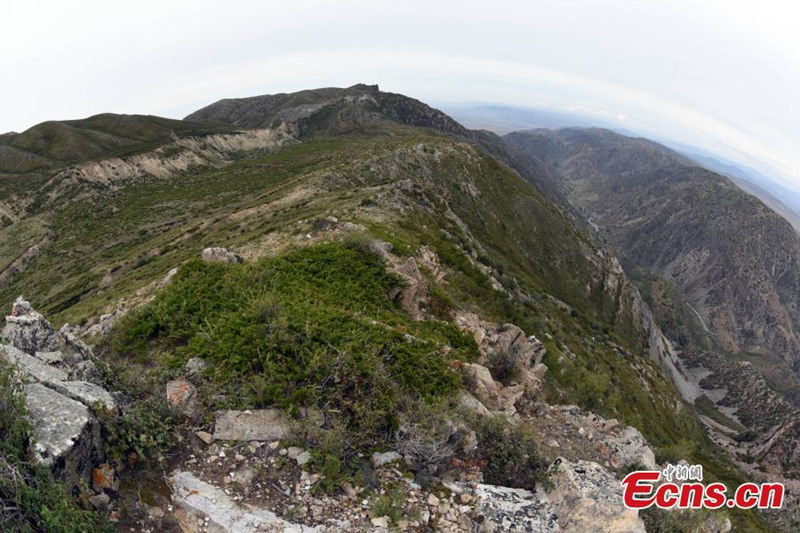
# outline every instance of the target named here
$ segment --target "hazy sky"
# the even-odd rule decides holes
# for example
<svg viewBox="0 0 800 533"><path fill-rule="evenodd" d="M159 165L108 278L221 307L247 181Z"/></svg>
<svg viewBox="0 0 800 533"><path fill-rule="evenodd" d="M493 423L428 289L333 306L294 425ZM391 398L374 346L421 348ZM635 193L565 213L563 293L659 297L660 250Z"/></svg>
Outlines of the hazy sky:
<svg viewBox="0 0 800 533"><path fill-rule="evenodd" d="M621 127L705 148L740 162L773 169L783 183L800 190L800 33L797 29L800 9L796 2L727 0L723 1L585 0L469 1L279 1L138 0L134 2L6 0L0 8L0 131L21 131L43 120L78 118L102 112L139 113L179 117L216 99L366 82L380 84L383 89L437 102L490 102L568 110L616 120Z"/></svg>

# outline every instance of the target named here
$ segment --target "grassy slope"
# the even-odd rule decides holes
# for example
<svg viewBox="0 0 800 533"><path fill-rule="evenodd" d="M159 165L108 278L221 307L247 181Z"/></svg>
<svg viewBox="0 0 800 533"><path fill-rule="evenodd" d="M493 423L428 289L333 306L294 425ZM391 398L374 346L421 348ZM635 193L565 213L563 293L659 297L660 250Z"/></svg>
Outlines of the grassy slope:
<svg viewBox="0 0 800 533"><path fill-rule="evenodd" d="M390 140L312 140L261 159L243 161L218 170L126 188L72 204L50 220L53 241L0 293L4 302L23 292L59 322L76 321L98 313L108 304L163 276L170 268L196 256L201 248L210 244L234 246L258 240L263 235L330 212L349 212L365 218L378 234L393 237L401 249L411 250L421 244L430 244L455 271L469 272L465 300L496 320L514 320L531 333L554 336L550 354L561 353L566 346L577 359L553 357L554 375L575 392L574 399L589 401L594 408L651 427L660 431L659 441L669 441L668 433L685 434L681 416L674 413L678 398L648 361L635 354L637 338L623 339L606 320L615 295L584 291L585 283L597 274L585 258L595 250L550 204L507 169L468 146L404 129L405 138ZM394 221L371 221L372 211L358 206L403 178L410 178L421 186L406 199L406 215ZM504 298L490 297L489 285L463 254L482 244L485 255L509 287L516 283L531 298L525 307ZM307 183L314 171L325 172L319 194L231 221L231 214L276 200L300 184ZM578 310L568 314L544 296L550 293ZM460 216L471 236L444 214L448 209ZM671 412L676 418L671 427L658 417L657 412ZM643 381L663 391L663 395L643 393ZM424 196L428 209L416 209L419 197ZM416 146L425 141L429 153L418 153ZM466 191L468 183L480 193L476 197ZM473 161L464 166L465 155Z"/></svg>
<svg viewBox="0 0 800 533"><path fill-rule="evenodd" d="M0 173L22 174L69 164L115 156L122 156L153 149L168 142L175 136L182 137L232 131L230 126L205 123L197 123L173 120L152 116L101 114L82 120L45 122L18 134L5 135L0 140Z"/></svg>

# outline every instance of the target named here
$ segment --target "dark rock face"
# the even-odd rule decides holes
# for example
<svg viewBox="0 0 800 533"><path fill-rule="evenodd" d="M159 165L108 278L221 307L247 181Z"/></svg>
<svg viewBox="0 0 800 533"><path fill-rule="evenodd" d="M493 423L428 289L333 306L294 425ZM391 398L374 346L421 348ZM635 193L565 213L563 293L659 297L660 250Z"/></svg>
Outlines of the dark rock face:
<svg viewBox="0 0 800 533"><path fill-rule="evenodd" d="M447 115L417 100L398 94L381 92L377 85L358 84L348 88L326 88L301 91L296 93L267 95L238 99L224 99L186 116L187 121L211 121L227 123L240 127L251 128L272 127L276 119L290 125L296 124L327 108L332 108L336 111L360 110L360 115L375 113L395 122L411 126L431 128L448 133L469 136L469 131ZM299 134L302 128L294 130Z"/></svg>
<svg viewBox="0 0 800 533"><path fill-rule="evenodd" d="M35 353L36 351L53 352L60 350L62 341L53 327L39 313L32 309L29 303L20 297L13 304L11 313L6 319L6 325L3 331L2 336L9 344L26 353Z"/></svg>
<svg viewBox="0 0 800 533"><path fill-rule="evenodd" d="M509 134L507 142L540 158L562 177L563 192L627 260L672 282L724 348L733 351L767 351L784 357L795 371L800 371L800 340L795 330L800 321L800 238L789 223L756 198L745 193L726 178L704 169L678 154L650 141L625 137L603 130L568 130L542 131Z"/></svg>

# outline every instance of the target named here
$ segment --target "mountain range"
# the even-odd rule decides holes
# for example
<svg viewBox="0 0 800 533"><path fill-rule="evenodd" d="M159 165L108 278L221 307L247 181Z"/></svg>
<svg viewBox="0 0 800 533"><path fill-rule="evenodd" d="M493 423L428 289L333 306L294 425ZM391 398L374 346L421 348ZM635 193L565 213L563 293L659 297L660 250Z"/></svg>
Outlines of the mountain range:
<svg viewBox="0 0 800 533"><path fill-rule="evenodd" d="M744 511L633 514L610 502L623 471L651 462L697 461L711 477L734 485L747 479L781 479L795 484L800 352L798 316L800 238L788 221L727 178L660 144L599 129L531 130L503 135L466 128L446 114L412 98L363 84L219 101L180 119L107 114L76 121L49 122L0 138L0 304L10 307L20 294L58 326L69 323L93 346L102 375L96 382L124 398L119 419L103 420L109 458L161 455L162 467L211 479L229 472L200 471L189 460L207 453L235 455L231 449L201 448L194 433L221 427L223 412L275 409L295 420L286 450L309 449L311 470L275 473L317 483L341 499L357 484L376 508L351 523L400 522L413 497L382 478L362 458L396 449L413 479L437 499L477 474L488 486L530 490L529 516L543 532L599 521L618 531L724 530L726 519L742 530L781 530L797 516L793 504L779 514ZM238 495L288 520L299 505L306 524L325 525L299 494L299 504L278 485L272 496ZM169 390L179 378L195 391L193 411L177 416ZM559 476L575 463L597 474L599 493ZM127 487L114 503L133 524L142 508ZM187 531L198 521L166 510L168 502L156 494L149 503ZM431 503L434 523L472 526ZM152 467L127 473L158 494ZM493 515L464 492L469 519ZM154 452L127 438L127 429L152 438ZM170 427L138 425L161 418L181 420ZM193 359L207 365L200 375L186 370ZM576 498L589 507L558 507ZM545 493L552 507L533 505ZM253 457L271 451L254 443ZM455 415L467 402L471 414Z"/></svg>

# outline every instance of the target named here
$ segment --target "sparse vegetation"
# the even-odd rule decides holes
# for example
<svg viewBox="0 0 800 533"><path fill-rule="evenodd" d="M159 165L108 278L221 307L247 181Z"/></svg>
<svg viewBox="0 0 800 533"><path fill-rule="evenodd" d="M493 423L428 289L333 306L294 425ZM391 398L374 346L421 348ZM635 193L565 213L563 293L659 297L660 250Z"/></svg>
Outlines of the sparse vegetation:
<svg viewBox="0 0 800 533"><path fill-rule="evenodd" d="M485 480L491 484L520 488L533 489L537 483L547 482L547 471L548 463L541 458L532 435L523 426L509 427L505 420L496 417L485 420L478 428L478 444L481 455L480 459L486 463L483 469Z"/></svg>
<svg viewBox="0 0 800 533"><path fill-rule="evenodd" d="M716 408L712 401L706 395L701 395L695 400L694 404L699 414L706 416L720 424L738 433L744 431L745 429L741 424L726 415Z"/></svg>
<svg viewBox="0 0 800 533"><path fill-rule="evenodd" d="M127 408L122 416L114 418L110 417L103 418L104 438L104 443L109 456L127 463L133 465L140 461L154 461L163 453L170 451L176 443L175 431L177 422L174 414L170 412L162 398L148 398Z"/></svg>
<svg viewBox="0 0 800 533"><path fill-rule="evenodd" d="M404 518L404 509L406 497L405 492L398 487L392 487L377 495L371 500L370 509L371 514L377 517L385 516L389 518L390 525L395 526L400 519Z"/></svg>

